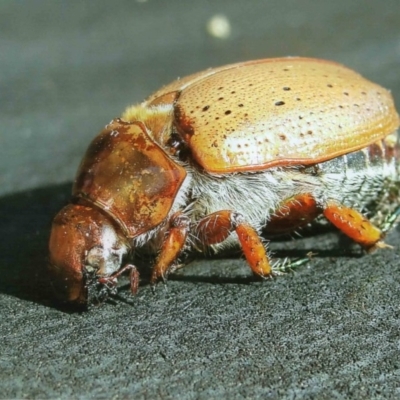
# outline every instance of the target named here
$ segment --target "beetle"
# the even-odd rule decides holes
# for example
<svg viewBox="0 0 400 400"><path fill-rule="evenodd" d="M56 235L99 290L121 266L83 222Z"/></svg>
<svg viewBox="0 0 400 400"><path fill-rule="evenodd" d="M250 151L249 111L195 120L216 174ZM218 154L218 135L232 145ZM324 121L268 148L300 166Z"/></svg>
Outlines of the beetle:
<svg viewBox="0 0 400 400"><path fill-rule="evenodd" d="M274 275L269 254L260 234L275 235L293 231L314 222L327 221L368 251L384 247L382 222L398 205L399 146L397 132L399 121L391 93L337 62L309 58L289 57L243 62L206 70L175 81L157 91L140 104L128 107L121 117L111 121L91 143L78 169L72 192L72 201L54 217L49 244L49 269L56 292L62 300L84 305L96 298L101 301L116 290L118 276L130 270L131 292L137 293L139 274L131 259L137 249L144 248L156 255L151 277L151 285L168 276L182 254L188 251L218 250L239 245L253 273L261 278Z"/></svg>

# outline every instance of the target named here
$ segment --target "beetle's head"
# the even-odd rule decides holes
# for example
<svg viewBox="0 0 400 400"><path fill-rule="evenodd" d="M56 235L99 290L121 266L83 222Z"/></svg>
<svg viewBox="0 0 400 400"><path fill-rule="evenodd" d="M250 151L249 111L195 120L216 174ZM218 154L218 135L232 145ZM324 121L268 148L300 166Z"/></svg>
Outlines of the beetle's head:
<svg viewBox="0 0 400 400"><path fill-rule="evenodd" d="M114 274L121 272L130 264L122 265L122 261L129 248L129 242L141 235L146 234L165 221L177 196L180 187L186 175L185 169L173 161L157 143L149 136L146 126L141 122L125 122L118 119L113 121L92 141L79 167L73 189L73 197L78 203L68 205L58 213L53 222L50 240L50 263L49 267L56 293L61 300L84 305L102 299L104 292L112 288ZM133 292L136 281L131 273Z"/></svg>
<svg viewBox="0 0 400 400"><path fill-rule="evenodd" d="M129 246L123 234L121 234L109 217L94 207L90 207L78 204L69 204L58 213L53 221L49 245L49 268L52 283L56 296L62 301L73 303L77 305L86 305L90 299L88 293L92 287L98 285L98 277L108 276L121 268L123 258L128 251Z"/></svg>

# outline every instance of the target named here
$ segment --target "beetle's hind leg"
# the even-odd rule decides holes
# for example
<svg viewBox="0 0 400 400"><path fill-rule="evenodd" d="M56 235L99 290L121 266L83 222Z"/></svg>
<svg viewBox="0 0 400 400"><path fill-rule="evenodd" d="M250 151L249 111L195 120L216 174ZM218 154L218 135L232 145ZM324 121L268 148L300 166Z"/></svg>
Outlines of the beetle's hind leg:
<svg viewBox="0 0 400 400"><path fill-rule="evenodd" d="M198 222L194 230L195 239L201 247L217 244L223 242L232 232L236 232L239 242L249 266L255 275L262 277L267 277L272 275L272 270L266 250L256 230L247 223L241 214L227 210L221 210L205 217Z"/></svg>
<svg viewBox="0 0 400 400"><path fill-rule="evenodd" d="M368 251L372 251L378 248L392 247L382 241L384 235L382 231L375 226L359 212L353 209L337 203L333 201L328 201L322 212L326 218L343 233L366 249Z"/></svg>

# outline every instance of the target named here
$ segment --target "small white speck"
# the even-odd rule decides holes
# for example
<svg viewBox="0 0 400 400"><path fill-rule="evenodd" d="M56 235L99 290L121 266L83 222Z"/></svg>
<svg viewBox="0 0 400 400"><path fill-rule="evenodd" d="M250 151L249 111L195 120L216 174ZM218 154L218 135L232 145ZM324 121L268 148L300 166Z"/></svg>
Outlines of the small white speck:
<svg viewBox="0 0 400 400"><path fill-rule="evenodd" d="M222 39L226 39L230 36L231 32L231 26L229 20L225 15L221 14L216 14L208 20L207 25L207 31L211 36Z"/></svg>

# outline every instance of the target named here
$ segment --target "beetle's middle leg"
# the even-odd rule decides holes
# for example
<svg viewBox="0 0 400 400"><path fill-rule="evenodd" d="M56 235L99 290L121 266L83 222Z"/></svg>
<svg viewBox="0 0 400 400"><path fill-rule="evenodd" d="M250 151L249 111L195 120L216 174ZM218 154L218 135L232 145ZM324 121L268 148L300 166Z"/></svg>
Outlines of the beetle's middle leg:
<svg viewBox="0 0 400 400"><path fill-rule="evenodd" d="M194 230L194 235L201 245L207 246L219 243L227 239L230 234L235 231L244 254L247 261L254 274L262 277L266 277L272 275L272 270L264 245L255 229L249 225L241 214L227 210L223 210L211 214L200 220Z"/></svg>

